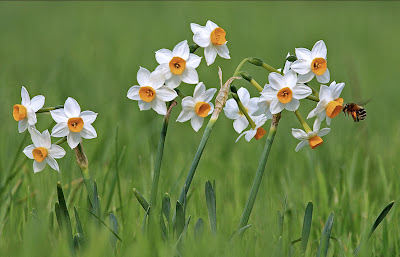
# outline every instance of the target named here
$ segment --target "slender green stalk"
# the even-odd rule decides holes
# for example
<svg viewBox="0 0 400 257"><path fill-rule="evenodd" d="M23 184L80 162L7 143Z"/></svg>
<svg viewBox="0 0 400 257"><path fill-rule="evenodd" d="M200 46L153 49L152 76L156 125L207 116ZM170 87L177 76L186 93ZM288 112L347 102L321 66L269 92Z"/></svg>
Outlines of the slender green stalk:
<svg viewBox="0 0 400 257"><path fill-rule="evenodd" d="M57 145L60 145L65 142L67 141L67 137L64 137L60 139L53 144Z"/></svg>
<svg viewBox="0 0 400 257"><path fill-rule="evenodd" d="M262 66L263 68L271 72L276 72L282 74L284 74L280 72L276 69L269 65L265 63L263 63Z"/></svg>
<svg viewBox="0 0 400 257"><path fill-rule="evenodd" d="M260 84L255 81L252 76L250 76L247 72L241 71L237 73L239 74L237 75L239 75L252 84L257 90L261 92L263 89L260 85Z"/></svg>
<svg viewBox="0 0 400 257"><path fill-rule="evenodd" d="M268 158L275 135L277 131L277 127L280 119L280 114L276 114L273 118L270 128L269 132L259 164L253 184L247 201L240 221L238 229L244 228L247 224L257 195L261 182L265 169Z"/></svg>
<svg viewBox="0 0 400 257"><path fill-rule="evenodd" d="M240 99L236 92L232 92L232 90L231 90L231 94L234 99L238 105L239 109L245 116L252 128L253 130L256 126L256 125L249 115L246 108L245 108L240 100ZM232 89L232 87L230 88Z"/></svg>
<svg viewBox="0 0 400 257"><path fill-rule="evenodd" d="M186 96L183 92L176 88L174 89L180 98L182 98L182 99L186 97Z"/></svg>
<svg viewBox="0 0 400 257"><path fill-rule="evenodd" d="M124 216L122 200L121 187L119 171L119 166L118 155L119 157L118 150L118 126L116 129L115 147L115 157L116 155L115 161L117 181L118 191L118 195L121 208L120 207L121 213L122 224L124 224Z"/></svg>
<svg viewBox="0 0 400 257"><path fill-rule="evenodd" d="M306 83L305 83L307 86L311 88L312 92L312 93L315 97L319 99L319 95L318 91L313 88L313 87Z"/></svg>
<svg viewBox="0 0 400 257"><path fill-rule="evenodd" d="M88 166L88 161L84 152L83 148L81 144L79 144L75 149L77 163L81 170L82 178L83 176L83 181L87 189L89 197L89 199L93 207L95 205L95 201L97 201L94 196L94 182L91 177Z"/></svg>
<svg viewBox="0 0 400 257"><path fill-rule="evenodd" d="M64 108L64 107L63 105L59 105L54 107L43 108L39 109L36 113L43 113L48 112L52 110Z"/></svg>
<svg viewBox="0 0 400 257"><path fill-rule="evenodd" d="M311 95L310 95L306 97L306 99L311 100L317 102L319 102L319 98L315 96Z"/></svg>
<svg viewBox="0 0 400 257"><path fill-rule="evenodd" d="M300 114L298 110L297 110L294 112L296 116L302 125L306 132L310 132L312 131L311 129L305 121L301 114Z"/></svg>
<svg viewBox="0 0 400 257"><path fill-rule="evenodd" d="M242 60L237 67L235 71L233 76L238 76L240 72L241 67L248 61L250 60L250 58L246 58Z"/></svg>

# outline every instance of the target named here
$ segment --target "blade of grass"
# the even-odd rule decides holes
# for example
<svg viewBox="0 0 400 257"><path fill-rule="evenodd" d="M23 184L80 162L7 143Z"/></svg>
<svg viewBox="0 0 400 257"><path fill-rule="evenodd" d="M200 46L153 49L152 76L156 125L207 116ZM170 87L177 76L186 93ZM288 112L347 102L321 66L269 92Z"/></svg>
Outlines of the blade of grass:
<svg viewBox="0 0 400 257"><path fill-rule="evenodd" d="M305 212L303 223L302 233L301 242L301 251L303 255L305 254L307 247L311 227L313 210L313 206L312 202L309 202L307 205Z"/></svg>
<svg viewBox="0 0 400 257"><path fill-rule="evenodd" d="M328 252L329 244L330 237L334 220L334 213L332 212L329 216L323 230L322 234L318 251L317 256L318 257L326 257Z"/></svg>
<svg viewBox="0 0 400 257"><path fill-rule="evenodd" d="M133 191L136 198L140 204L146 212L149 210L150 206L149 204L140 192L135 188L133 188Z"/></svg>
<svg viewBox="0 0 400 257"><path fill-rule="evenodd" d="M213 187L212 188L211 182L207 180L205 186L205 191L207 206L209 219L211 230L213 235L216 235L217 231L216 209L216 200Z"/></svg>
<svg viewBox="0 0 400 257"><path fill-rule="evenodd" d="M118 223L116 218L113 213L110 213L109 217L109 221L110 227L114 233L111 235L110 240L110 241L112 248L115 248L117 243L117 237L114 234L119 234L118 233Z"/></svg>

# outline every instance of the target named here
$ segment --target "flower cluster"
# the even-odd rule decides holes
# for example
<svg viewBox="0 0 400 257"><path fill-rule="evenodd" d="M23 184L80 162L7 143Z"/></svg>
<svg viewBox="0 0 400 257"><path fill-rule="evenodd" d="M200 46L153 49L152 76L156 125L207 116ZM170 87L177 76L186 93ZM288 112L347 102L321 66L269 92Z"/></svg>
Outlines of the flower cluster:
<svg viewBox="0 0 400 257"><path fill-rule="evenodd" d="M26 88L22 86L21 93L22 102L13 106L13 117L18 123L19 134L27 130L29 131L33 144L24 148L23 153L30 159L34 159L33 168L35 173L43 170L47 164L55 170L59 171L59 167L56 159L62 158L66 153L64 149L59 145L66 140L70 148L73 149L82 141L82 138L89 139L96 138L97 134L95 128L91 125L95 120L98 114L91 111L82 111L76 100L70 97L66 100L63 106L52 107L48 108L43 108L45 101L45 97L41 95L36 96L31 99ZM47 129L41 133L36 129L37 118L36 114L50 112L52 118L57 124L52 128L51 136ZM51 142L51 137L64 138L53 144Z"/></svg>
<svg viewBox="0 0 400 257"><path fill-rule="evenodd" d="M182 99L182 110L177 119L178 122L185 122L190 120L193 129L197 132L202 126L205 118L213 112L214 107L211 101L217 90L214 88L206 90L206 86L200 81L196 69L200 65L202 57L192 53L198 48L204 48L204 54L207 64L210 65L215 61L217 54L223 58L230 59L225 30L220 27L212 21L207 21L206 25L202 26L192 23L190 27L194 35L193 36L194 45L190 46L187 40L179 42L172 50L166 49L161 49L155 52L155 59L159 65L151 72L145 68L141 67L137 73L137 80L138 84L131 87L128 91L127 96L129 99L138 101L139 109L144 110L152 109L160 115L167 115L167 103L172 101L178 97L178 92ZM177 89L183 83L189 84L196 84L192 96L185 96L182 92Z"/></svg>

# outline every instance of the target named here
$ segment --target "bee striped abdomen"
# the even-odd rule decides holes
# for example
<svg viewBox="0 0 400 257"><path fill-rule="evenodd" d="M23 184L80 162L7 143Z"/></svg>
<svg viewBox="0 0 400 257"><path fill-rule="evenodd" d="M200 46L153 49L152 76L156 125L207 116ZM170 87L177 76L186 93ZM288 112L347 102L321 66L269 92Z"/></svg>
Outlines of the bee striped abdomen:
<svg viewBox="0 0 400 257"><path fill-rule="evenodd" d="M366 112L364 108L354 103L349 103L344 106L343 111L345 114L349 115L353 118L354 122L357 122L361 120L364 120L366 116Z"/></svg>

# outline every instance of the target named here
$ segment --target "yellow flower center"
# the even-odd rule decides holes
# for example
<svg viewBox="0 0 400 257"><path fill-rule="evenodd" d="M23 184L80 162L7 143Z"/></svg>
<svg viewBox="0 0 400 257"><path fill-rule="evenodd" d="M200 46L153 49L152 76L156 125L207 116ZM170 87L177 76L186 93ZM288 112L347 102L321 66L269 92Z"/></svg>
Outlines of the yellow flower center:
<svg viewBox="0 0 400 257"><path fill-rule="evenodd" d="M280 102L285 104L290 102L292 99L292 91L289 87L285 87L280 90L279 91L277 95L278 99Z"/></svg>
<svg viewBox="0 0 400 257"><path fill-rule="evenodd" d="M13 116L16 121L20 121L24 119L25 118L27 114L27 110L25 106L19 104L15 104L13 108Z"/></svg>
<svg viewBox="0 0 400 257"><path fill-rule="evenodd" d="M154 99L156 95L156 91L153 88L148 86L143 86L145 87L141 87L139 91L139 95L142 100L146 102L150 102Z"/></svg>
<svg viewBox="0 0 400 257"><path fill-rule="evenodd" d="M213 30L210 35L210 39L212 43L212 44L217 45L221 45L225 44L227 40L226 39L226 34L225 30L219 27Z"/></svg>
<svg viewBox="0 0 400 257"><path fill-rule="evenodd" d="M314 149L318 146L322 144L323 142L322 138L318 136L315 136L309 139L309 144L312 149Z"/></svg>
<svg viewBox="0 0 400 257"><path fill-rule="evenodd" d="M315 74L320 76L324 74L327 68L327 63L325 59L323 58L314 58L311 64L311 68L312 70Z"/></svg>
<svg viewBox="0 0 400 257"><path fill-rule="evenodd" d="M260 127L257 129L256 135L253 137L257 140L261 139L266 133L267 133L264 128Z"/></svg>
<svg viewBox="0 0 400 257"><path fill-rule="evenodd" d="M210 104L209 104L205 102L197 102L195 106L195 111L198 116L203 117L203 118L207 116L210 111L211 107Z"/></svg>
<svg viewBox="0 0 400 257"><path fill-rule="evenodd" d="M69 118L68 123L69 130L73 132L80 132L82 130L84 123L81 117L77 117L75 118Z"/></svg>
<svg viewBox="0 0 400 257"><path fill-rule="evenodd" d="M333 118L335 117L341 112L343 104L343 100L342 98L338 98L333 101L330 101L326 109L326 114L329 118Z"/></svg>
<svg viewBox="0 0 400 257"><path fill-rule="evenodd" d="M169 63L169 65L170 69L173 74L178 75L182 74L182 73L185 69L186 65L186 61L183 59L179 57L173 57Z"/></svg>
<svg viewBox="0 0 400 257"><path fill-rule="evenodd" d="M32 152L34 159L38 162L42 162L46 157L48 153L46 148L40 147L33 149Z"/></svg>

